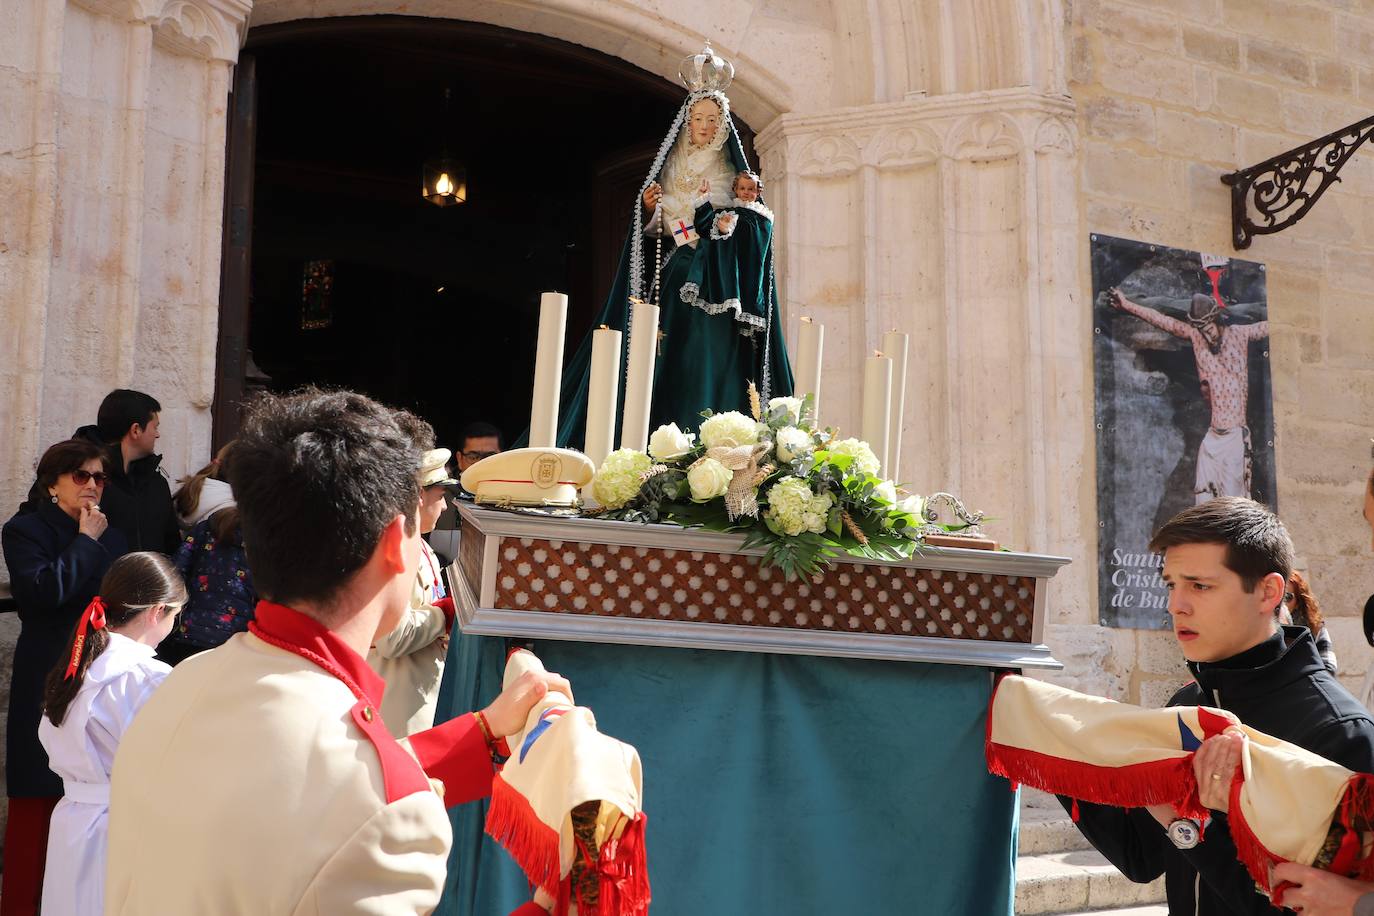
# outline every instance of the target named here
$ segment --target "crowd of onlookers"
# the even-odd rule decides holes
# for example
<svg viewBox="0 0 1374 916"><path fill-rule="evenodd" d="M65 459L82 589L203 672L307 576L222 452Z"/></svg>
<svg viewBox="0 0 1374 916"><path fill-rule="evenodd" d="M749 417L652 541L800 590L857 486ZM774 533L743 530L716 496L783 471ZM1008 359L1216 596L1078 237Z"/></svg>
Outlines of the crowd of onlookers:
<svg viewBox="0 0 1374 916"><path fill-rule="evenodd" d="M57 913L92 913L93 899L73 896L84 855L80 837L98 827L57 807L62 798L92 792L108 801L109 772L122 727L172 667L250 628L259 601L228 469L234 446L228 443L203 467L172 486L157 454L161 404L146 393L120 388L103 399L95 422L43 451L28 498L3 528L3 552L21 625L12 674L5 753L9 805L0 914ZM422 531L428 535L446 517L442 554L425 545L408 618L375 646L368 659L391 683L381 713L397 736L430 726L454 611L441 571L456 551L458 522L449 497L461 495L455 473L501 449L501 433L492 425L478 422L463 429L458 456L435 447L433 427L408 413L396 412L423 457L420 482ZM63 878L44 890L45 863Z"/></svg>
<svg viewBox="0 0 1374 916"><path fill-rule="evenodd" d="M103 400L95 423L43 451L29 495L0 537L21 624L14 662L5 749L9 802L0 915L104 913L107 873L121 913L278 911L216 899L214 909L196 908L209 881L280 902L271 883L249 887L260 861L232 841L223 848L247 864L237 872L210 854L214 842L179 808L216 766L257 781L257 795L293 805L312 795L321 812L353 804L372 827L340 822L333 828L281 811L254 811L259 820L280 816L278 840L317 846L319 871L281 863L318 912L353 912L365 900L437 900L448 850L447 823L433 796L454 804L489 793L492 769L542 690L572 691L557 674L515 681L486 709L434 726L436 699L456 612L443 570L457 550L455 501L464 497L457 475L502 448L499 430L481 423L464 430L457 455L437 446L429 423L356 394L317 392L263 399L240 436L172 490L156 452L161 405L146 393L118 389ZM1215 705L1238 721L1360 772L1374 772L1374 716L1335 679L1337 661L1318 601L1294 563L1294 545L1275 514L1248 499L1221 497L1188 509L1159 529L1150 548L1161 554L1174 632L1193 679L1169 705ZM1165 875L1171 912L1277 913L1238 862L1226 818L1245 737L1229 731L1203 740L1191 758L1200 800L1211 816L1187 830L1170 804L1127 810L1064 799L1087 837L1132 879L1146 881ZM1308 916L1374 916L1374 886L1289 862L1275 869L1288 906ZM174 858L193 843L186 869L135 854L131 837ZM1374 530L1373 473L1362 493L1363 515ZM553 903L537 895L520 916L541 916ZM259 746L233 744L235 732L259 734ZM185 765L164 774L148 762L173 759ZM268 597L261 601L249 557L257 544L258 581ZM230 791L215 802L229 811L241 801ZM287 765L263 755L292 753L301 759ZM198 654L157 694L175 666ZM164 778L182 786L167 798Z"/></svg>

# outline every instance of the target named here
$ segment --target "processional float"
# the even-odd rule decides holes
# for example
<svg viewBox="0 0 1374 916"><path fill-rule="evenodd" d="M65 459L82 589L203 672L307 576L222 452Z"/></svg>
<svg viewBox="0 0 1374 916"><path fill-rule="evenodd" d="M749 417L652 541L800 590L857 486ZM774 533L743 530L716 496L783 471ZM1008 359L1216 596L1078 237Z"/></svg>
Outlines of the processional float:
<svg viewBox="0 0 1374 916"><path fill-rule="evenodd" d="M654 913L1012 913L1017 798L984 765L986 714L996 671L1061 668L1044 641L1051 578L1068 559L996 549L977 529L980 518L946 493L923 500L896 490L907 353L907 335L892 331L865 367L863 443L822 429L818 417L823 328L803 318L797 348L797 398L755 399L753 418L719 414L703 422L700 435L648 429L659 321L656 304L633 300L628 340L609 327L594 330L584 453L556 447L566 296L543 295L529 447L485 459L462 475L476 502L462 506L462 537L451 572L461 636L453 640L439 707L455 715L499 689L508 644L533 644L544 665L568 677L604 732L634 744L641 759ZM506 912L528 896L526 880L482 834L482 814L455 809L455 843L443 913ZM696 62L713 67L709 48Z"/></svg>

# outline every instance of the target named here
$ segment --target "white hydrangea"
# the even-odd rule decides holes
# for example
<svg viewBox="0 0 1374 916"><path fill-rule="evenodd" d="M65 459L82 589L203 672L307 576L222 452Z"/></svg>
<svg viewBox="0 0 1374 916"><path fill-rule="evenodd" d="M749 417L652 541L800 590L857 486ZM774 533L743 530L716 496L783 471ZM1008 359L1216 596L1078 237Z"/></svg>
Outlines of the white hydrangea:
<svg viewBox="0 0 1374 916"><path fill-rule="evenodd" d="M826 530L827 516L833 504L830 494L814 494L806 480L786 475L770 488L767 495L769 506L767 516L775 530L789 536L796 536L806 532L821 534Z"/></svg>
<svg viewBox="0 0 1374 916"><path fill-rule="evenodd" d="M778 459L783 462L788 463L811 454L814 450L814 442L811 434L794 426L786 426L777 431L775 437L775 446Z"/></svg>
<svg viewBox="0 0 1374 916"><path fill-rule="evenodd" d="M758 442L758 424L751 418L737 411L731 411L714 415L703 422L700 428L701 443L706 447L753 445Z"/></svg>
<svg viewBox="0 0 1374 916"><path fill-rule="evenodd" d="M593 479L593 493L598 502L608 508L619 508L637 495L641 485L641 477L651 466L651 460L647 454L633 449L623 448L609 454Z"/></svg>
<svg viewBox="0 0 1374 916"><path fill-rule="evenodd" d="M698 502L705 502L725 495L734 474L719 461L713 458L706 457L695 462L688 471L686 476L692 499Z"/></svg>
<svg viewBox="0 0 1374 916"><path fill-rule="evenodd" d="M831 443L828 450L832 455L852 456L853 460L851 467L853 471L876 475L881 471L881 464L872 449L867 443L855 438L849 438Z"/></svg>
<svg viewBox="0 0 1374 916"><path fill-rule="evenodd" d="M795 426L801 423L802 399L788 396L781 396L770 399L768 403L768 417L772 417L775 411L781 410L785 412L785 425Z"/></svg>
<svg viewBox="0 0 1374 916"><path fill-rule="evenodd" d="M669 423L656 429L649 439L648 454L657 461L666 461L681 457L692 450L695 435L683 432L676 423Z"/></svg>

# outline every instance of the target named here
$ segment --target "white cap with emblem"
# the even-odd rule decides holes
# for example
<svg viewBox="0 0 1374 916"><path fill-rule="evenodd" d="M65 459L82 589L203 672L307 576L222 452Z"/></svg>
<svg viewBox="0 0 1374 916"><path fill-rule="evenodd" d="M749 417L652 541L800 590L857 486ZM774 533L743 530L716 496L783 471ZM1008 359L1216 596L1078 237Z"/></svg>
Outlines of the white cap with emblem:
<svg viewBox="0 0 1374 916"><path fill-rule="evenodd" d="M571 507L577 504L579 490L591 481L595 468L590 459L584 454L575 450L559 448L524 448L499 453L481 460L463 472L461 478L463 488L474 495L478 503L490 503L511 505Z"/></svg>

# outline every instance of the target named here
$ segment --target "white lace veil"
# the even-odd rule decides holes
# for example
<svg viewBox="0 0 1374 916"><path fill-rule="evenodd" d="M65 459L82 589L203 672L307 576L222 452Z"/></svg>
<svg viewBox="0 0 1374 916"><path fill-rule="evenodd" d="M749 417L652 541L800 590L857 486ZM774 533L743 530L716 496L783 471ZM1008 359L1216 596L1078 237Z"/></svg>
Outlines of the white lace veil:
<svg viewBox="0 0 1374 916"><path fill-rule="evenodd" d="M694 215L691 203L702 176L710 180L712 203L717 206L730 206L731 187L737 167L735 160L748 163L731 119L729 101L723 92L716 90L703 90L690 93L684 101L660 146L650 169L633 204L632 239L642 239L644 228L643 194L656 179L664 187L664 217L691 220ZM722 118L711 141L703 147L692 149L686 124L691 106L702 98L711 98L721 106ZM629 293L632 298L646 297L644 260L637 244L630 250ZM668 199L670 186L677 184L679 177L697 176L684 203ZM734 144L736 157L726 146L730 141Z"/></svg>

